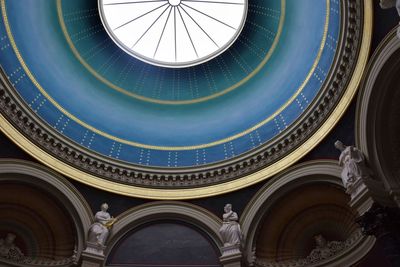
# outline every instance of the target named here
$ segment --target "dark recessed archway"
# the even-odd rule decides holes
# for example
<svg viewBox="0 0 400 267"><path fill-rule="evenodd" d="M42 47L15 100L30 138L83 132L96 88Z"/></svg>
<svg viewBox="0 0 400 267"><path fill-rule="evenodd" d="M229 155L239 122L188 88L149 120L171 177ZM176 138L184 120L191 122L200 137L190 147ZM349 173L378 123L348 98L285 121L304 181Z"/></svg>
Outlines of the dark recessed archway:
<svg viewBox="0 0 400 267"><path fill-rule="evenodd" d="M400 125L400 75L400 44L396 34L396 29L393 29L381 43L371 60L365 75L357 105L356 139L358 147L367 155L371 167L374 171L377 178L382 180L395 197L400 195L400 182L399 178L400 172L400 143L399 139Z"/></svg>
<svg viewBox="0 0 400 267"><path fill-rule="evenodd" d="M215 267L220 266L219 261L219 250L209 237L200 230L192 225L177 221L166 220L148 223L130 231L117 242L110 253L107 260L107 266L133 266L151 267L155 266L159 267L166 266L194 266Z"/></svg>
<svg viewBox="0 0 400 267"><path fill-rule="evenodd" d="M16 236L15 243L26 257L53 260L69 258L73 255L76 244L76 238L77 234L74 223L72 218L65 209L61 202L42 190L26 184L15 182L0 182L0 238L4 238L9 232Z"/></svg>

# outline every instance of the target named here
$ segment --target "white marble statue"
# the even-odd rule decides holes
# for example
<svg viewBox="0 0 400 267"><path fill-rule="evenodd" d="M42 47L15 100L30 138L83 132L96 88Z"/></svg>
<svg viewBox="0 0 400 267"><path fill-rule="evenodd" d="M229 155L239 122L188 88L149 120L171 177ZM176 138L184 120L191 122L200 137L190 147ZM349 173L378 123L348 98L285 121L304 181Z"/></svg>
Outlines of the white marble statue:
<svg viewBox="0 0 400 267"><path fill-rule="evenodd" d="M16 237L13 233L8 233L4 239L0 239L0 257L14 261L19 261L23 259L24 255L21 251L14 243Z"/></svg>
<svg viewBox="0 0 400 267"><path fill-rule="evenodd" d="M239 223L237 222L238 220L238 216L236 212L232 211L232 205L230 204L226 204L224 208L223 220L223 224L219 231L222 237L222 240L224 244L224 247L239 245L240 245L242 237L241 229Z"/></svg>
<svg viewBox="0 0 400 267"><path fill-rule="evenodd" d="M346 146L340 141L335 141L335 147L341 151L339 159L339 166L343 167L341 175L344 186L348 191L355 182L361 179L366 179L371 178L371 172L366 165L363 153L357 148L353 146Z"/></svg>
<svg viewBox="0 0 400 267"><path fill-rule="evenodd" d="M397 11L400 17L400 0L380 0L380 4L381 8L386 9L387 9L391 8L396 7ZM397 30L397 35L400 39L400 24L399 22L399 26Z"/></svg>
<svg viewBox="0 0 400 267"><path fill-rule="evenodd" d="M88 242L97 244L98 245L104 246L105 243L109 234L109 230L115 222L115 219L112 217L110 215L107 211L109 207L108 204L104 203L101 206L101 211L97 212L95 215L95 223L92 224L89 230Z"/></svg>

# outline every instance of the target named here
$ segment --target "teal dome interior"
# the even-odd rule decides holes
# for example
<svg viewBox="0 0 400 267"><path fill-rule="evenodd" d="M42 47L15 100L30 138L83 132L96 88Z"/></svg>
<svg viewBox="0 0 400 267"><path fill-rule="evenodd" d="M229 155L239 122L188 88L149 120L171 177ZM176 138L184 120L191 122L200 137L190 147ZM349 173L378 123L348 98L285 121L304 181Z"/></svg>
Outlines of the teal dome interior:
<svg viewBox="0 0 400 267"><path fill-rule="evenodd" d="M320 91L334 61L341 26L340 2L336 0L317 1L311 0L249 0L247 19L239 38L227 51L208 62L197 66L179 69L172 69L154 66L133 58L115 45L104 29L98 13L97 0L30 0L20 1L2 0L2 22L0 26L0 64L25 103L46 123L84 149L135 165L176 168L197 166L215 163L234 158L266 144L281 134L304 113Z"/></svg>

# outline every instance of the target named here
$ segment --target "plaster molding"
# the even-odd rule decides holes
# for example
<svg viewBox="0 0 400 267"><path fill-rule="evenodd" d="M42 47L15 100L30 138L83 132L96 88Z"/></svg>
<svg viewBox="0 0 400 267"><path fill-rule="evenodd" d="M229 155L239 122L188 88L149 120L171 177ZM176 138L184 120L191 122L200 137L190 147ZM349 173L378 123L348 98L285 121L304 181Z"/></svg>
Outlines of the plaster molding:
<svg viewBox="0 0 400 267"><path fill-rule="evenodd" d="M76 258L79 259L84 248L86 238L86 234L93 220L90 208L81 194L63 177L52 170L35 163L29 161L13 159L0 159L0 182L17 182L29 185L33 187L38 188L55 197L59 200L70 215L74 222L77 234L76 254Z"/></svg>
<svg viewBox="0 0 400 267"><path fill-rule="evenodd" d="M267 182L255 195L246 207L242 215L241 224L245 242L244 247L244 252L247 263L253 262L254 258L254 245L258 228L263 216L274 204L276 200L283 196L288 192L300 186L310 184L321 183L330 184L344 189L342 182L341 175L342 170L337 161L333 160L318 160L314 161L310 161L294 166ZM367 253L374 243L370 238L363 238L358 245L366 249L361 251L356 250L352 251L350 256L345 259L361 259ZM372 243L371 245L366 245Z"/></svg>
<svg viewBox="0 0 400 267"><path fill-rule="evenodd" d="M372 22L372 0L347 0L342 2L342 25L338 51L324 88L316 98L301 118L276 139L253 151L236 158L208 166L195 168L151 169L141 166L134 166L79 149L69 140L59 135L36 117L13 91L12 86L5 77L1 77L0 96L0 127L6 135L38 160L72 178L98 188L121 194L152 199L185 199L210 196L233 191L261 181L281 171L301 158L325 137L343 114L355 94L367 61L370 46Z"/></svg>
<svg viewBox="0 0 400 267"><path fill-rule="evenodd" d="M387 79L383 80L379 80L379 76L383 73L395 76L399 74L394 72L395 66L385 64L393 57L395 52L400 50L400 41L396 35L397 26L386 36L375 51L367 67L357 101L356 114L356 144L366 156L377 177L382 180L384 184L389 190L395 199L400 189L400 183L388 175L382 164L382 160L379 156L382 152L377 146L377 137L376 127L381 115L378 111L379 107L383 105L381 102L384 89L389 81ZM380 93L378 97L373 97L379 91Z"/></svg>
<svg viewBox="0 0 400 267"><path fill-rule="evenodd" d="M120 239L130 231L146 223L155 222L162 220L172 220L190 223L201 230L210 237L213 242L220 248L224 246L219 231L222 224L222 220L203 208L190 204L182 202L168 201L164 201L162 202L154 202L137 206L116 217L116 221L113 225L110 236L107 243L105 252L106 258Z"/></svg>
<svg viewBox="0 0 400 267"><path fill-rule="evenodd" d="M260 209L278 190L283 189L283 190L278 197L283 195L286 192L301 185L318 182L327 182L338 186L343 187L340 174L341 174L341 168L336 160L320 160L316 161L310 161L294 166L267 182L256 194L245 208L241 218L241 223L244 236L246 239L252 227L252 223ZM310 178L306 177L317 174L322 174L326 176Z"/></svg>

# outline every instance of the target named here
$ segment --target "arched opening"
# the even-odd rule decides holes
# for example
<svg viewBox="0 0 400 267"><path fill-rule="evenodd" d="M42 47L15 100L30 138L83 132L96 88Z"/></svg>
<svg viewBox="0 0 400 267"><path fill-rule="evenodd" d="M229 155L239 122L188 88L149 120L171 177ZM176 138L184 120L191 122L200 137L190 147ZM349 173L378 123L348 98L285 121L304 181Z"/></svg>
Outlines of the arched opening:
<svg viewBox="0 0 400 267"><path fill-rule="evenodd" d="M215 243L201 230L192 225L181 221L171 220L156 221L149 222L131 230L124 235L113 247L107 259L107 266L128 266L132 267L141 266L155 266L159 267L166 266L195 266L214 267L221 266L219 263L219 250Z"/></svg>
<svg viewBox="0 0 400 267"><path fill-rule="evenodd" d="M9 182L0 182L0 239L6 239L8 235L14 235L14 244L22 254L16 253L18 255L1 255L6 259L19 262L30 261L37 262L42 261L47 263L60 261L71 262L76 249L77 230L76 230L73 219L58 199L44 191L31 185L26 184L19 182Z"/></svg>
<svg viewBox="0 0 400 267"><path fill-rule="evenodd" d="M79 193L65 178L42 166L21 160L0 160L0 240L5 244L13 256L7 255L0 255L0 261L8 266L55 266L64 267L78 264L82 253L86 234L92 220L90 208Z"/></svg>
<svg viewBox="0 0 400 267"><path fill-rule="evenodd" d="M357 122L356 126L357 132L356 136L357 146L367 155L369 163L377 179L382 180L393 196L396 201L400 195L400 182L399 178L400 172L400 143L398 133L400 130L400 110L399 106L400 96L399 90L400 79L399 75L400 67L400 44L396 35L396 29L393 29L382 41L373 57L365 75L357 105Z"/></svg>
<svg viewBox="0 0 400 267"><path fill-rule="evenodd" d="M246 239L245 250L248 263L254 266L272 267L287 266L352 266L368 253L374 243L373 238L363 236L356 222L356 213L348 204L350 197L345 193L340 176L341 170L336 161L325 160L305 163L296 166L276 177L259 190L250 202L243 213L242 227Z"/></svg>
<svg viewBox="0 0 400 267"><path fill-rule="evenodd" d="M274 204L266 213L259 227L259 233L256 242L256 256L263 261L283 262L290 260L298 260L307 258L318 245L315 240L319 234L328 241L345 242L357 229L354 212L347 205L349 198L341 188L327 184L319 183L312 184L301 186L282 196Z"/></svg>

